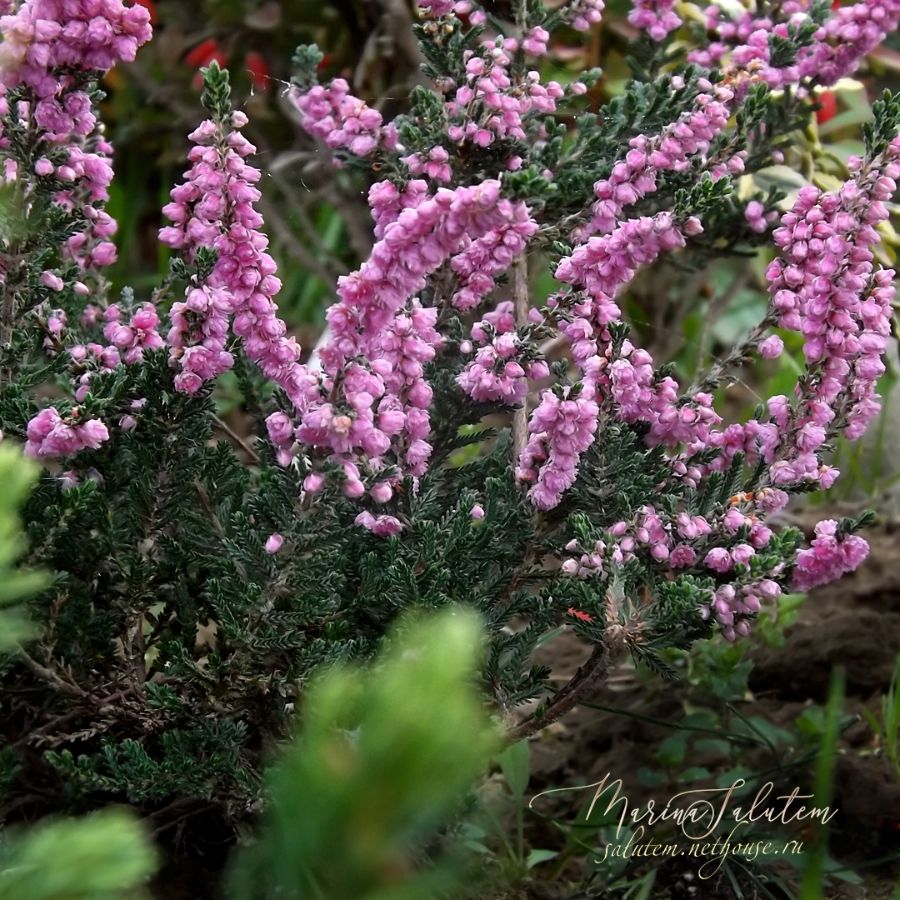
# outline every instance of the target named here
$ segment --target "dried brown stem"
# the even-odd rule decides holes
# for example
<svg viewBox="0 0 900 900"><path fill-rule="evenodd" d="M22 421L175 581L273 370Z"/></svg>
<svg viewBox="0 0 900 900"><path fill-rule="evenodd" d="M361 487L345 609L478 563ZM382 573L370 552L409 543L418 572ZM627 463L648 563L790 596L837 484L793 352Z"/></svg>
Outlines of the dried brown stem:
<svg viewBox="0 0 900 900"><path fill-rule="evenodd" d="M248 456L254 465L260 465L260 457L249 443L232 429L219 416L215 415L212 418L215 426L240 447Z"/></svg>
<svg viewBox="0 0 900 900"><path fill-rule="evenodd" d="M513 291L515 316L517 327L521 328L528 324L529 302L529 287L527 254L523 253L513 264ZM527 443L528 431L528 400L527 395L514 415L512 429L514 462L519 459Z"/></svg>
<svg viewBox="0 0 900 900"><path fill-rule="evenodd" d="M55 672L37 661L21 645L16 649L21 660L30 671L42 680L56 688L59 692L68 696L83 699L87 698L87 693L75 684L64 679Z"/></svg>
<svg viewBox="0 0 900 900"><path fill-rule="evenodd" d="M590 657L577 671L567 684L557 692L547 706L537 711L514 727L509 734L510 738L516 741L526 739L567 714L586 696L590 695L605 678L617 653L617 648L612 649L604 643L596 645Z"/></svg>

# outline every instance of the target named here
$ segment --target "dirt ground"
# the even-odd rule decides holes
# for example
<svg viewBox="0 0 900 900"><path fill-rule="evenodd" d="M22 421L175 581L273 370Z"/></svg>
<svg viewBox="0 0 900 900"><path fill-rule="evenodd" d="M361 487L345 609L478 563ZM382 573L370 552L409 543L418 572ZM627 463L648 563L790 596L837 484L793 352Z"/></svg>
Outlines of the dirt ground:
<svg viewBox="0 0 900 900"><path fill-rule="evenodd" d="M758 641L751 655L754 664L749 677L750 693L739 709L745 717L759 715L776 726L789 729L807 706L826 702L833 667L842 666L846 674L845 714L853 720L843 731L835 770L832 807L838 810L830 825L830 853L837 862L856 868L864 880L862 885L835 884L826 888L828 900L894 897L900 875L900 782L882 754L861 712L864 706L875 711L890 680L900 645L900 521L883 521L865 534L871 544L871 556L856 574L812 593L800 608L797 620L785 631L786 643L777 649ZM664 804L668 789L648 790L635 775L642 766L654 767L653 755L671 730L629 716L580 707L565 720L550 727L532 744L533 793L551 787L595 783L607 773L623 778L629 801L638 804L651 797ZM687 686L676 683L648 687L628 665L616 671L593 702L639 715L676 723L689 700ZM701 883L673 860L661 870L653 897L704 900L735 897L733 885L712 879ZM586 655L582 644L566 635L545 652L552 653L554 667L563 674L574 671ZM549 884L533 888L530 897L574 900ZM809 765L792 770L793 784L811 790L812 769ZM558 803L554 813L571 821L579 803L569 798L569 811ZM806 528L825 515L819 511L799 520ZM751 753L745 762L766 769L765 753L756 760ZM532 843L542 847L539 823ZM873 862L893 855L896 859L872 866Z"/></svg>

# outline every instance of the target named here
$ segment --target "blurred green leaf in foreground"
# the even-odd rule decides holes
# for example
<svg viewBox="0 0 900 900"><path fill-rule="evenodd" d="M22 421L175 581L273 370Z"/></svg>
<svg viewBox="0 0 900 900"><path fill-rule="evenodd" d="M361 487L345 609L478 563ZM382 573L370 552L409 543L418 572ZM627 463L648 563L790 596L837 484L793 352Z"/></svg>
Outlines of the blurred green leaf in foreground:
<svg viewBox="0 0 900 900"><path fill-rule="evenodd" d="M155 857L138 821L125 810L109 809L85 818L44 823L19 836L4 837L0 850L0 900L131 900L145 896L140 889L155 869Z"/></svg>
<svg viewBox="0 0 900 900"><path fill-rule="evenodd" d="M7 444L0 444L0 650L8 649L29 635L29 628L24 618L8 608L30 594L35 593L45 585L47 579L40 573L21 571L12 568L24 549L18 511L36 480L39 470L37 465L24 458L18 448Z"/></svg>
<svg viewBox="0 0 900 900"><path fill-rule="evenodd" d="M446 893L461 898L463 868L450 851L440 852L441 828L451 819L499 743L499 732L492 726L475 689L473 678L482 644L479 621L467 612L449 611L425 621L408 622L395 633L383 655L370 672L354 668L332 669L310 687L306 698L302 732L269 776L270 806L257 841L240 856L231 880L235 900L260 900L277 897L325 900L421 900Z"/></svg>

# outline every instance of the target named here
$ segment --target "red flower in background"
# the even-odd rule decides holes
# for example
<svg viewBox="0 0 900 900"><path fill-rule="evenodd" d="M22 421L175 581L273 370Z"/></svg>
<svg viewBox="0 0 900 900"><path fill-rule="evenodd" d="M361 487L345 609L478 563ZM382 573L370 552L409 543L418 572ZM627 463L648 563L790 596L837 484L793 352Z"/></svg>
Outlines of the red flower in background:
<svg viewBox="0 0 900 900"><path fill-rule="evenodd" d="M219 42L214 38L209 38L194 46L184 57L185 64L194 69L201 69L208 66L215 60L220 66L225 67L229 64L229 58ZM254 89L261 91L268 90L271 82L271 68L263 55L256 51L250 51L245 55L244 65ZM194 84L198 89L202 87L202 77L198 72L194 80Z"/></svg>
<svg viewBox="0 0 900 900"><path fill-rule="evenodd" d="M214 60L223 66L227 62L227 58L217 40L212 37L198 44L187 53L184 59L185 63L193 68L201 68L207 66Z"/></svg>
<svg viewBox="0 0 900 900"><path fill-rule="evenodd" d="M212 37L198 44L188 52L184 58L184 62L190 67L198 70L208 66L212 61L216 61L220 66L226 67L228 59L217 40ZM198 71L193 82L195 88L202 89L203 83L202 75Z"/></svg>
<svg viewBox="0 0 900 900"><path fill-rule="evenodd" d="M245 57L245 65L250 75L252 85L257 90L264 91L269 89L271 78L271 70L265 58L259 53L255 51L249 51Z"/></svg>
<svg viewBox="0 0 900 900"><path fill-rule="evenodd" d="M816 112L816 119L819 124L823 124L834 118L837 113L837 99L833 92L829 91L824 91L819 94L817 99L820 107Z"/></svg>

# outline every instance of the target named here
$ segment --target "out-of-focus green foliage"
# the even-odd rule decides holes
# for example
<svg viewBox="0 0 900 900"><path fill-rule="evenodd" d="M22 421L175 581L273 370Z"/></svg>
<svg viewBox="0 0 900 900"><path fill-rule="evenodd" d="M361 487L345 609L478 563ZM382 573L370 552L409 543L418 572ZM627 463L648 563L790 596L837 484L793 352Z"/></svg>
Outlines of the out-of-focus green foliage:
<svg viewBox="0 0 900 900"><path fill-rule="evenodd" d="M23 547L18 511L20 505L25 499L38 475L38 467L22 457L18 449L10 445L0 445L0 650L6 649L28 636L29 629L24 619L8 607L43 587L46 580L42 574L14 569L13 565L21 554Z"/></svg>
<svg viewBox="0 0 900 900"><path fill-rule="evenodd" d="M155 856L137 820L124 810L109 809L83 819L61 820L41 825L22 835L5 840L0 846L0 900L132 900L144 896L141 888L155 869Z"/></svg>
<svg viewBox="0 0 900 900"><path fill-rule="evenodd" d="M884 754L891 766L896 777L900 780L900 656L897 656L894 672L890 685L880 699L880 716L865 708L863 712Z"/></svg>
<svg viewBox="0 0 900 900"><path fill-rule="evenodd" d="M233 896L239 900L298 897L337 900L417 900L449 891L448 896L462 897L461 866L451 852L438 852L441 828L460 806L465 794L497 746L498 732L491 725L473 684L481 644L479 622L471 614L449 610L429 620L403 624L389 643L388 648L370 670L342 668L329 671L312 686L305 699L304 730L271 774L268 787L271 803L257 844L243 853L233 873ZM427 845L430 852L427 868L418 855Z"/></svg>

